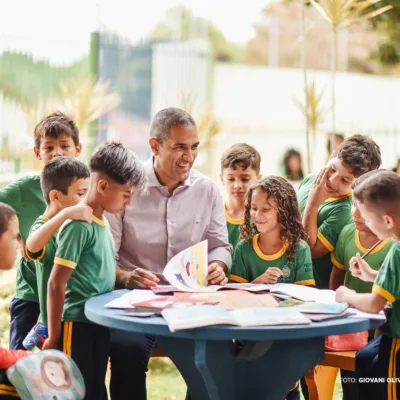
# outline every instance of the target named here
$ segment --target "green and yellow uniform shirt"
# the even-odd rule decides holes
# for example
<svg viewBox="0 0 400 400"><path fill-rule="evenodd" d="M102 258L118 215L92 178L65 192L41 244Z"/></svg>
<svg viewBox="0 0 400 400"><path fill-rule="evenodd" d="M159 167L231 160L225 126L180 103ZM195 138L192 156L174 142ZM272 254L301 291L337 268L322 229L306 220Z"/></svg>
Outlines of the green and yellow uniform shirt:
<svg viewBox="0 0 400 400"><path fill-rule="evenodd" d="M36 175L34 176L25 176L6 186L0 190L0 201L9 205L14 208L18 217L21 237L24 244L25 245L31 227L37 218L44 213L46 206L40 185L40 177ZM18 263L15 298L28 301L39 302L36 275L36 268L33 261L27 261L22 256Z"/></svg>
<svg viewBox="0 0 400 400"><path fill-rule="evenodd" d="M338 268L345 271L345 278L344 285L350 289L354 290L358 293L370 293L372 290L372 283L363 281L358 278L353 276L349 270L349 263L352 257L359 253L362 255L368 251L360 242L360 233L356 228L354 223L346 226L340 234L334 253L331 253L331 262ZM392 241L389 237L373 250L370 254L366 256L365 261L375 270L379 270L394 241Z"/></svg>
<svg viewBox="0 0 400 400"><path fill-rule="evenodd" d="M351 214L352 200L351 193L347 196L327 199L324 203L319 206L317 221L318 229L318 239L322 242L329 252L328 254L313 260L314 275L317 287L322 288L328 288L332 266L329 253L334 251L341 231L344 227L352 222ZM316 176L312 175L304 179L298 190L297 196L301 213L303 215L305 210L309 194L314 180Z"/></svg>
<svg viewBox="0 0 400 400"><path fill-rule="evenodd" d="M245 218L236 219L232 218L228 213L226 209L226 205L224 202L225 217L227 222L228 238L229 242L232 246L233 247L233 251L235 250L236 246L240 240L240 226L243 222Z"/></svg>
<svg viewBox="0 0 400 400"><path fill-rule="evenodd" d="M392 307L387 317L387 321L382 328L383 334L391 338L400 338L400 257L400 242L396 242L391 247L380 269L373 285L372 291L384 297L388 302L392 303Z"/></svg>
<svg viewBox="0 0 400 400"><path fill-rule="evenodd" d="M292 283L304 285L315 285L310 248L305 241L301 241L296 251L295 257L290 263L287 259L286 254L286 245L277 253L270 255L263 254L258 244L259 233L252 238L252 244L242 241L238 243L234 253L232 271L229 279L240 283L251 282L263 274L268 268L273 267L279 268L283 273L278 279L277 283Z"/></svg>
<svg viewBox="0 0 400 400"><path fill-rule="evenodd" d="M56 251L56 235L53 236L43 249L36 253L31 253L26 248L26 252L29 258L34 261L36 268L36 273L40 311L39 321L47 326L47 285L54 263L54 259ZM30 235L44 225L49 219L41 215L31 227Z"/></svg>
<svg viewBox="0 0 400 400"><path fill-rule="evenodd" d="M98 219L94 215L92 225L82 221L66 221L61 228L57 236L57 246L54 264L58 264L74 270L67 284L62 321L89 322L84 313L84 306L85 302L94 296L112 291L114 288L116 277L115 246L107 220Z"/></svg>

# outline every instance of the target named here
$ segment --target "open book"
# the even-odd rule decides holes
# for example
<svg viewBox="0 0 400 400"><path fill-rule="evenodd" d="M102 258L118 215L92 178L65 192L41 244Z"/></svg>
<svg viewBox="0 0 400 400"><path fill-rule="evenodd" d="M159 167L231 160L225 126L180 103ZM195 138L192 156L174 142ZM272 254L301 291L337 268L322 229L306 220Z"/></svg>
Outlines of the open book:
<svg viewBox="0 0 400 400"><path fill-rule="evenodd" d="M208 305L195 305L186 307L168 308L162 311L162 314L172 332L178 330L195 328L213 325L233 325L245 327L251 326L301 324L309 324L312 322L302 314L292 308L262 308L250 309L246 308L229 311L219 307L215 307Z"/></svg>

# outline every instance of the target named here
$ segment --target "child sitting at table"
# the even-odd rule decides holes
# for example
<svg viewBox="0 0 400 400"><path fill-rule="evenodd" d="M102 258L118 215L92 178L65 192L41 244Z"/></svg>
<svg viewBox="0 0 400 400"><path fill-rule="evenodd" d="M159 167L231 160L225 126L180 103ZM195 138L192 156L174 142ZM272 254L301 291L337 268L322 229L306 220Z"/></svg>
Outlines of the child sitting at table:
<svg viewBox="0 0 400 400"><path fill-rule="evenodd" d="M245 207L244 222L241 226L241 240L237 245L234 253L232 271L229 279L238 282L266 283L270 284L279 283L293 283L303 285L315 285L310 248L304 240L305 236L295 191L292 185L285 178L274 176L269 176L254 184L248 191ZM297 383L286 398L290 400L298 400L300 396Z"/></svg>
<svg viewBox="0 0 400 400"><path fill-rule="evenodd" d="M241 282L266 283L272 284L277 283L292 283L306 285L315 285L310 248L304 240L304 230L302 224L295 191L291 184L284 178L275 176L269 176L254 184L249 190L246 201L244 220L241 230L241 237L242 241L238 243L234 253L232 270L230 280Z"/></svg>
<svg viewBox="0 0 400 400"><path fill-rule="evenodd" d="M369 228L382 240L392 237L395 241L385 259L379 271L372 269L359 253L350 260L350 267L352 274L366 281L374 281L371 293L359 293L344 286L337 289L336 294L336 301L345 302L365 312L376 313L384 309L388 301L393 305L387 316L387 321L382 328L383 334L375 338L356 354L356 370L359 395L359 399L397 399L397 390L400 390L400 375L396 365L399 354L400 342L400 308L398 300L400 296L400 271L399 267L400 257L400 176L391 171L381 171L377 173L368 173L364 181L356 187L353 193L354 202L359 209Z"/></svg>

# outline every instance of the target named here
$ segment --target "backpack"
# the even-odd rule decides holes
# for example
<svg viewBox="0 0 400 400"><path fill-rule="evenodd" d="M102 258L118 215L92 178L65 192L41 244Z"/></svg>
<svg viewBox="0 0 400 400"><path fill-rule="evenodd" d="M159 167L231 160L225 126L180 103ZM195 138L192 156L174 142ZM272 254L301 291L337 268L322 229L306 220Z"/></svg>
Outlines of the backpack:
<svg viewBox="0 0 400 400"><path fill-rule="evenodd" d="M82 375L74 361L63 352L56 350L46 350L31 354L18 360L14 365L7 370L7 375L9 380L14 386L22 400L82 400L85 395L85 385Z"/></svg>

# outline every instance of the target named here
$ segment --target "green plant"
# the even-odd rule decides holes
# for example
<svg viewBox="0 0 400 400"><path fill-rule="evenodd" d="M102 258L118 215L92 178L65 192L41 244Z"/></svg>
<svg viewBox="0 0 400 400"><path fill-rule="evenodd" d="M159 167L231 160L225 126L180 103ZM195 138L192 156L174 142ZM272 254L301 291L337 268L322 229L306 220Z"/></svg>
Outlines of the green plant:
<svg viewBox="0 0 400 400"><path fill-rule="evenodd" d="M338 48L337 43L338 34L339 30L346 29L361 22L369 20L393 8L391 4L377 9L371 10L372 6L382 0L317 0L309 0L327 22L331 25L332 31L331 66L332 101L331 109L332 111L331 143L333 149L334 145L336 126L336 73Z"/></svg>

